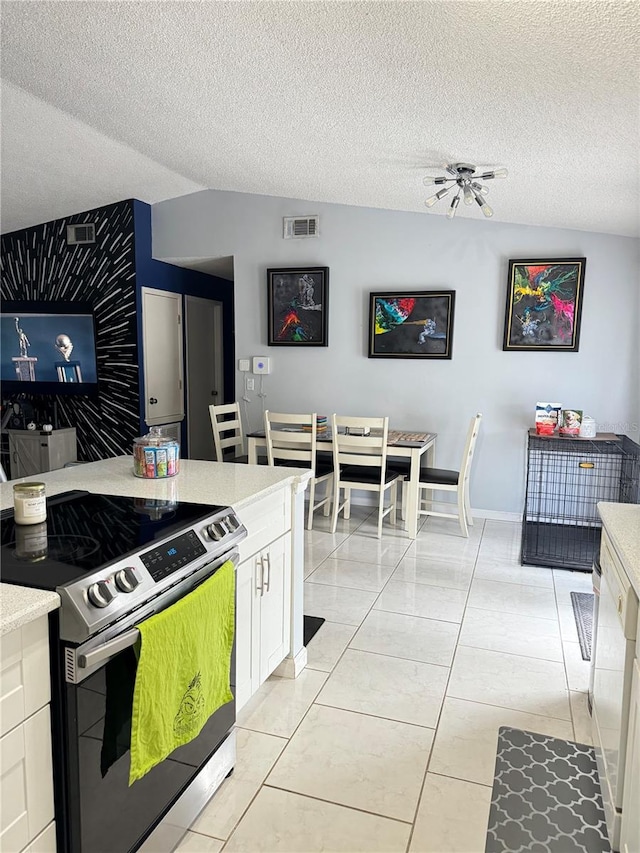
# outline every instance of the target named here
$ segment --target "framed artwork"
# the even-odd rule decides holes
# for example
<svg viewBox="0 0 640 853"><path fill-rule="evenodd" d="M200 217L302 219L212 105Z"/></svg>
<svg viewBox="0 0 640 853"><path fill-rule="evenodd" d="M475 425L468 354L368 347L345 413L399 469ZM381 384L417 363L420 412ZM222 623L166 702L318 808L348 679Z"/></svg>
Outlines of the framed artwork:
<svg viewBox="0 0 640 853"><path fill-rule="evenodd" d="M268 269L268 346L328 346L328 289L329 267L308 267L300 268Z"/></svg>
<svg viewBox="0 0 640 853"><path fill-rule="evenodd" d="M408 358L451 359L455 298L455 290L438 291L370 292L369 335L369 358Z"/></svg>
<svg viewBox="0 0 640 853"><path fill-rule="evenodd" d="M571 259L509 260L509 268L503 350L577 352L579 347L580 323L586 258Z"/></svg>

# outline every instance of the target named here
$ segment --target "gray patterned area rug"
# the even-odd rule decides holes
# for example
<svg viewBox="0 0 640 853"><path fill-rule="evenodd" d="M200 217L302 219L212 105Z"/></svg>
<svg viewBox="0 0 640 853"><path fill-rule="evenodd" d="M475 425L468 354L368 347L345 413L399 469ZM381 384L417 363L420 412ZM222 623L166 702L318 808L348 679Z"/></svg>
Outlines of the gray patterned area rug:
<svg viewBox="0 0 640 853"><path fill-rule="evenodd" d="M586 593L572 592L570 593L582 656L584 660L591 661L593 618L594 593Z"/></svg>
<svg viewBox="0 0 640 853"><path fill-rule="evenodd" d="M524 850L533 853L610 853L594 749L585 745L502 726L499 731L497 756L485 853L519 853Z"/></svg>

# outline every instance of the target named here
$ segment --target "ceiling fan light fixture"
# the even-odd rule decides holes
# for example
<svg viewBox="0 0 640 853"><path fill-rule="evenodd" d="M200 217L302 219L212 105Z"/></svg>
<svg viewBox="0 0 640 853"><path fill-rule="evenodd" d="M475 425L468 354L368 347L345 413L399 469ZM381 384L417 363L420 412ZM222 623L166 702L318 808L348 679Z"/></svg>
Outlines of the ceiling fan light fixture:
<svg viewBox="0 0 640 853"><path fill-rule="evenodd" d="M495 213L484 198L490 190L478 181L507 177L508 172L506 168L500 168L476 174L476 166L465 163L446 164L445 169L453 177L425 177L422 182L426 185L449 184L425 201L425 205L430 208L447 195L453 188L458 187L457 193L451 202L446 214L448 219L453 219L459 204L461 196L467 206L471 206L475 200L485 217L490 218Z"/></svg>

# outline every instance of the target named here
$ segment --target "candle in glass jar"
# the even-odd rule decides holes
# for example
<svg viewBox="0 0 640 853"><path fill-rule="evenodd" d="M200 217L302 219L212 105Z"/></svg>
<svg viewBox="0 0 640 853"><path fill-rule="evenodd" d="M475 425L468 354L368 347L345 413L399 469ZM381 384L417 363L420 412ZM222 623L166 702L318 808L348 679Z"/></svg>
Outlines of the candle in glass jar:
<svg viewBox="0 0 640 853"><path fill-rule="evenodd" d="M46 506L45 487L44 483L36 482L27 482L14 485L13 489L14 493L14 519L16 524L22 524L27 525L34 524L38 524L46 520Z"/></svg>

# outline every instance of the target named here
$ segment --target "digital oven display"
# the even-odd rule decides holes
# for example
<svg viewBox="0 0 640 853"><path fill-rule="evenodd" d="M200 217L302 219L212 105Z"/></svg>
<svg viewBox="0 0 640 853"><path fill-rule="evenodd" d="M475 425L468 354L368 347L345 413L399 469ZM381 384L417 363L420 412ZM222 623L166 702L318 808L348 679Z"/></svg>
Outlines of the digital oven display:
<svg viewBox="0 0 640 853"><path fill-rule="evenodd" d="M198 538L194 531L190 531L167 542L162 546L146 552L141 555L140 559L151 575L156 583L172 573L188 564L198 557L206 553L206 549Z"/></svg>

